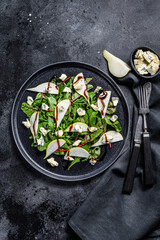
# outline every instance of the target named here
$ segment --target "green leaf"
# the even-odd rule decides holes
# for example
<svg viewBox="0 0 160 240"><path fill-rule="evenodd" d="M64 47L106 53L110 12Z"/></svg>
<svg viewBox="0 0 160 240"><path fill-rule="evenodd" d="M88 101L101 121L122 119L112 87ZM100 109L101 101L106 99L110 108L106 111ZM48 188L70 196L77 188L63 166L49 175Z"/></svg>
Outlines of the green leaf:
<svg viewBox="0 0 160 240"><path fill-rule="evenodd" d="M54 132L55 126L51 117L48 117L48 125L49 129L52 129L50 130Z"/></svg>
<svg viewBox="0 0 160 240"><path fill-rule="evenodd" d="M92 81L92 78L86 78L86 82L88 83L91 79Z"/></svg>
<svg viewBox="0 0 160 240"><path fill-rule="evenodd" d="M110 115L116 112L116 107L110 107L112 108L107 108L107 109L106 113Z"/></svg>
<svg viewBox="0 0 160 240"><path fill-rule="evenodd" d="M98 130L90 134L90 138L91 136L90 141L91 142L101 135L103 133L103 129L98 129Z"/></svg>
<svg viewBox="0 0 160 240"><path fill-rule="evenodd" d="M77 163L81 161L79 160L82 158L77 157L76 156L74 160L73 160L68 168L69 171L71 167Z"/></svg>
<svg viewBox="0 0 160 240"><path fill-rule="evenodd" d="M89 84L88 83L87 88L88 91L92 89L93 87L93 85Z"/></svg>
<svg viewBox="0 0 160 240"><path fill-rule="evenodd" d="M27 116L28 117L30 118L33 113L39 109L35 107L33 107L31 106L24 102L23 102L21 106L21 109Z"/></svg>
<svg viewBox="0 0 160 240"><path fill-rule="evenodd" d="M91 154L94 159L96 159L100 156L101 152L101 148L98 146L96 147L91 150Z"/></svg>
<svg viewBox="0 0 160 240"><path fill-rule="evenodd" d="M52 96L51 96L49 97L48 98L48 102L50 109L50 110L54 110L57 103L56 99Z"/></svg>
<svg viewBox="0 0 160 240"><path fill-rule="evenodd" d="M108 116L105 116L106 123L111 126L118 132L120 132L122 129L120 124L118 120L117 120L114 122L113 122L109 119L112 117Z"/></svg>
<svg viewBox="0 0 160 240"><path fill-rule="evenodd" d="M98 113L99 112L96 112L92 111L92 112L89 116L90 126L94 126L96 123L97 118L96 117Z"/></svg>

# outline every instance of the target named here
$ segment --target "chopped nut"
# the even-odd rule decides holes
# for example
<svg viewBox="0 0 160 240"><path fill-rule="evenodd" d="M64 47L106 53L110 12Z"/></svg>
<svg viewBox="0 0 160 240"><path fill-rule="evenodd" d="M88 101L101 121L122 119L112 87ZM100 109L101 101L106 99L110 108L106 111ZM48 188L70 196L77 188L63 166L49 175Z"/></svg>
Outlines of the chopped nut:
<svg viewBox="0 0 160 240"><path fill-rule="evenodd" d="M70 88L66 87L65 87L63 91L64 92L72 92Z"/></svg>

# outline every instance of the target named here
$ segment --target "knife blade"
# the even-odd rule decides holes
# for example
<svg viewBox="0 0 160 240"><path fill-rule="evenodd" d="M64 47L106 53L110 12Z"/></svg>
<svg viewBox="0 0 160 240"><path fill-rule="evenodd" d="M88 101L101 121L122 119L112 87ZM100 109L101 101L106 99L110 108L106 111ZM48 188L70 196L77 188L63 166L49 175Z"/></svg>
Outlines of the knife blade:
<svg viewBox="0 0 160 240"><path fill-rule="evenodd" d="M125 178L122 192L128 194L130 194L132 192L134 181L135 174L138 161L138 159L141 143L142 145L142 137L143 123L143 119L141 114L140 116L139 114L138 119L136 126L134 141L134 145L131 158L128 166L127 173Z"/></svg>

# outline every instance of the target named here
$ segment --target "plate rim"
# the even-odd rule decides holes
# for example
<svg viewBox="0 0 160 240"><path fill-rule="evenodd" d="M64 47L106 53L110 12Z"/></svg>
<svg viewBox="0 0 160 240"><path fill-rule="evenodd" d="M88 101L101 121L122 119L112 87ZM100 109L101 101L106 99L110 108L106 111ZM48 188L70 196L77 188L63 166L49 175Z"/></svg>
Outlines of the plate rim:
<svg viewBox="0 0 160 240"><path fill-rule="evenodd" d="M106 170L114 164L118 159L124 150L125 148L129 133L130 127L130 113L128 105L126 98L124 94L116 82L106 73L102 70L97 67L96 67L91 64L86 63L77 61L62 61L60 62L52 63L44 66L33 73L27 78L21 86L17 93L12 106L11 117L11 124L12 134L17 147L19 151L22 156L33 168L37 170L44 175L57 180L70 182L79 181L80 181L92 178L98 175ZM90 69L91 69L103 75L108 79L110 84L118 90L123 98L124 104L125 102L127 112L128 128L125 141L121 150L115 159L108 165L102 168L97 169L91 173L83 174L84 175L72 176L60 175L56 173L51 172L37 164L36 162L32 160L26 151L21 143L17 129L17 125L15 129L14 118L14 111L16 104L18 98L22 90L26 84L35 75L40 72L42 72L46 69L51 67L55 67L59 65L63 65L63 64L67 65L68 64L73 64L80 65L80 67L84 67Z"/></svg>

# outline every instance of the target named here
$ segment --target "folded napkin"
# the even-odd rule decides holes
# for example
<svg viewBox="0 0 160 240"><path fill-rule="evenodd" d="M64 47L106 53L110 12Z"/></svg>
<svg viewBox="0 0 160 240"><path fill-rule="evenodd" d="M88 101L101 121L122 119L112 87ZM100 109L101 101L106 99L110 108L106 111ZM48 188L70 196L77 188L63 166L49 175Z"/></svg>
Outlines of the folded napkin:
<svg viewBox="0 0 160 240"><path fill-rule="evenodd" d="M106 171L99 182L91 192L89 193L87 198L71 218L68 223L76 233L84 240L135 240L143 238L151 233L160 223L160 82L157 78L152 81L152 91L150 101L150 112L148 118L148 129L150 133L153 163L154 165L155 185L149 189L145 189L143 183L143 149L141 148L138 165L134 182L134 186L131 195L122 194L122 189L126 173L129 160L130 160L133 143L134 130L138 115L137 107L137 85L144 82L136 77L131 73L123 79L115 80L120 84L127 86L131 90L130 94L133 93L135 101L135 103L132 102L131 97L127 97L130 101L129 106L131 106L131 130L125 147L123 152L115 164Z"/></svg>

